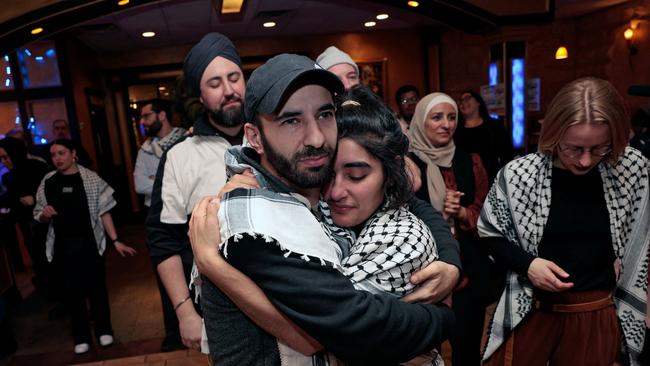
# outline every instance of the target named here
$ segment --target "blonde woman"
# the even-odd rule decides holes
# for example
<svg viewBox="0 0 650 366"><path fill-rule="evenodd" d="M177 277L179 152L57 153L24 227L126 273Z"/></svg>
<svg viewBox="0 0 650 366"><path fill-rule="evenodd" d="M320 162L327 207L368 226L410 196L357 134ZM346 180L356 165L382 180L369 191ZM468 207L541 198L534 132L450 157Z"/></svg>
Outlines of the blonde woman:
<svg viewBox="0 0 650 366"><path fill-rule="evenodd" d="M484 357L488 365L610 365L616 362L637 366L646 331L648 244L650 240L650 202L648 174L650 163L637 150L627 147L630 125L622 98L609 82L594 78L583 78L570 83L561 89L548 107L540 135L539 151L511 162L500 171L485 203L479 222L479 231L492 255L509 268L507 283L490 326L490 334Z"/></svg>

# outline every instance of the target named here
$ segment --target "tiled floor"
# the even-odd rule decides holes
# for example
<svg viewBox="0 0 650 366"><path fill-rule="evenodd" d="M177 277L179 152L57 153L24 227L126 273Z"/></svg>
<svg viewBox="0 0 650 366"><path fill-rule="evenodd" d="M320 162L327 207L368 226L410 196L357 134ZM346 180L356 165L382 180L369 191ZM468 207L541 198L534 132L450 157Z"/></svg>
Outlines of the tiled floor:
<svg viewBox="0 0 650 366"><path fill-rule="evenodd" d="M127 224L119 226L118 231L121 238L139 252L135 257L122 258L113 250L109 250L106 256L107 278L111 308L111 312L116 344L105 349L92 349L88 354L80 356L74 355L69 319L66 315L62 319L48 320L48 311L55 304L46 299L44 295L35 290L31 282L31 275L27 273L19 273L17 277L18 287L24 300L12 312L13 326L19 345L18 351L11 357L0 361L0 365L19 365L35 363L41 359L48 365L79 363L100 360L104 357L114 358L138 354L158 352L164 333L160 300L153 270L144 241L144 230L142 224ZM167 365L206 365L208 361L198 362L196 355L188 356L185 350L187 363L168 360ZM147 357L154 363L157 356L145 356L141 364L148 364ZM104 363L105 366L124 363Z"/></svg>

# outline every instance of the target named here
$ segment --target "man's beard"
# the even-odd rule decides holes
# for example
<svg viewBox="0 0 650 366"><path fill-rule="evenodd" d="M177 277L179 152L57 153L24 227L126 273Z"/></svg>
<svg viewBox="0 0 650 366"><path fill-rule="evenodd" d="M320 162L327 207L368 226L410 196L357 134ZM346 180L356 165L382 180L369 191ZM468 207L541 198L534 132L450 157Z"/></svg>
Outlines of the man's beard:
<svg viewBox="0 0 650 366"><path fill-rule="evenodd" d="M206 108L210 121L214 124L227 128L239 126L243 124L243 105L244 104L240 103L240 107L226 109L222 108L219 110L213 110Z"/></svg>
<svg viewBox="0 0 650 366"><path fill-rule="evenodd" d="M151 137L155 137L161 129L162 127L162 122L156 116L156 120L149 127L145 127L145 132L146 136Z"/></svg>
<svg viewBox="0 0 650 366"><path fill-rule="evenodd" d="M280 176L299 188L305 189L312 188L319 188L332 177L332 165L334 157L334 150L326 146L317 149L309 146L298 152L289 158L286 157L272 148L262 133L261 139L265 154L269 162ZM312 167L302 171L299 170L298 165L299 160L308 157L322 156L323 155L329 156L329 160L325 165L318 167Z"/></svg>

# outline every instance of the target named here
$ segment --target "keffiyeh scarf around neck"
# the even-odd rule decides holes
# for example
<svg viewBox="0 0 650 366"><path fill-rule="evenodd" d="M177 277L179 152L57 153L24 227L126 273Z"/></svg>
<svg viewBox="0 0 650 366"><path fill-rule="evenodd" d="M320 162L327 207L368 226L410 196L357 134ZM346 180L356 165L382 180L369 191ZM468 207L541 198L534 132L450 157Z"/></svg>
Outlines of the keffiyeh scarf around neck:
<svg viewBox="0 0 650 366"><path fill-rule="evenodd" d="M650 162L636 150L628 147L616 163L601 162L598 166L603 183L603 188L610 221L610 229L615 255L621 262L621 271L614 294L615 305L624 336L624 351L631 365L638 365L637 358L643 346L645 337L645 317L647 297L648 248L650 241L650 191L649 182ZM511 162L499 172L497 178L488 195L478 223L479 235L483 237L502 237L535 256L549 215L551 199L552 158L535 152ZM484 360L488 359L532 309L533 286L528 278L509 271L505 290L498 303L490 328L488 343L484 352Z"/></svg>
<svg viewBox="0 0 650 366"><path fill-rule="evenodd" d="M179 127L175 127L169 134L164 137L160 139L155 138L149 138L142 144L141 149L145 152L154 155L158 158L161 158L163 153L171 147L176 141L184 136L187 130Z"/></svg>

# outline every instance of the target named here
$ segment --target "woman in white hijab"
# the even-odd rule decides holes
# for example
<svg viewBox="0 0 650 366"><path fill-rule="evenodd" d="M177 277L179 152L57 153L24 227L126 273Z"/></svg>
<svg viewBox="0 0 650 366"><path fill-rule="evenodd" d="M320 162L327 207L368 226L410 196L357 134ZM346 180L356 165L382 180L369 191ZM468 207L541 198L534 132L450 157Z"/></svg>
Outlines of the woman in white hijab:
<svg viewBox="0 0 650 366"><path fill-rule="evenodd" d="M488 191L488 181L486 172L478 155L457 150L453 141L453 135L457 126L458 109L454 100L444 93L433 93L422 98L416 107L408 134L411 145L412 157L421 170L423 185L416 193L419 198L427 200L449 220L455 235L460 243L461 255L465 278L462 283L453 295L453 308L456 315L457 325L451 339L452 349L452 365L480 365L480 344L483 330L485 307L492 300L488 294L491 262L487 255L478 245L477 222L483 203Z"/></svg>

